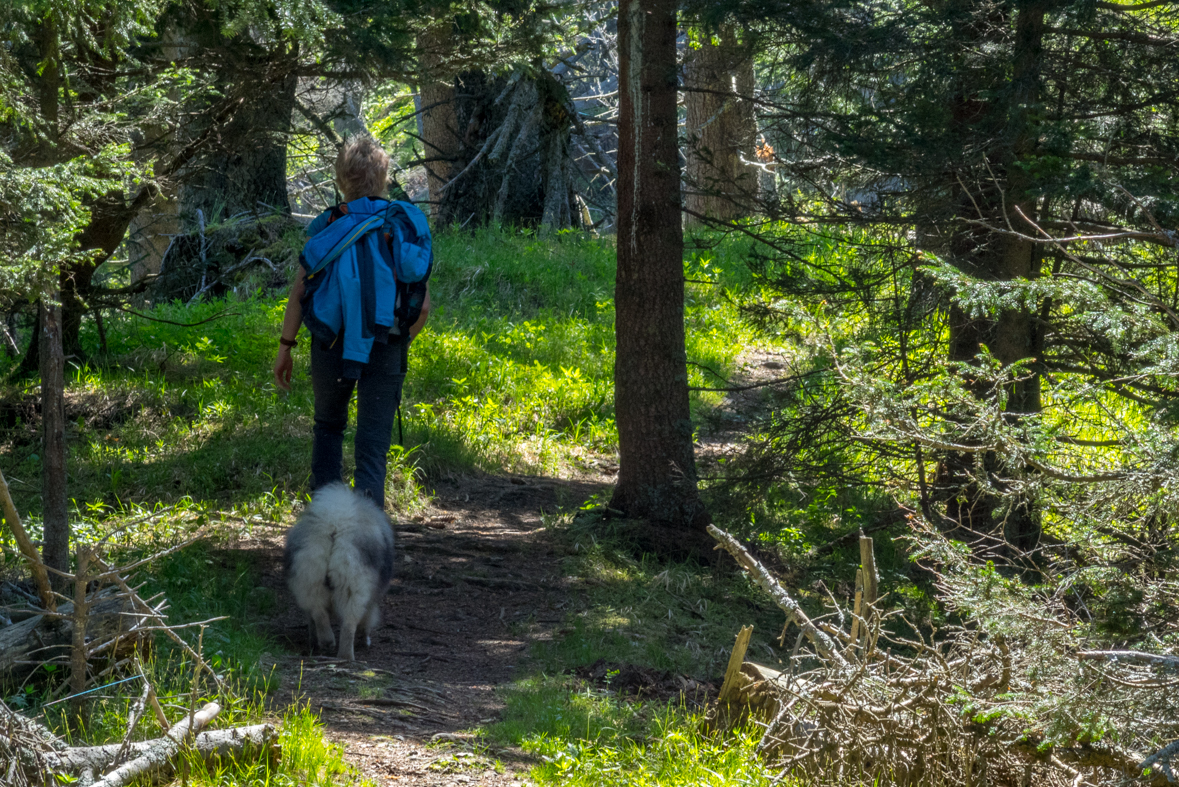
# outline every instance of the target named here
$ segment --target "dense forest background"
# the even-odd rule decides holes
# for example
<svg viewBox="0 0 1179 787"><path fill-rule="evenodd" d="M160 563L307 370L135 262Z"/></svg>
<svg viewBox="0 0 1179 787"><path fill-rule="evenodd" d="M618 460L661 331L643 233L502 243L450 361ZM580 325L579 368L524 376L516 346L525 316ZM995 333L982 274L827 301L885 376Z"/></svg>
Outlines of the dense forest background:
<svg viewBox="0 0 1179 787"><path fill-rule="evenodd" d="M532 649L532 673L504 689L505 714L478 739L534 755L531 779L579 783L857 782L1079 784L1175 781L1179 599L1176 458L1179 441L1179 6L1162 0L811 0L439 3L356 0L18 0L0 9L0 464L15 507L63 594L96 549L113 565L176 549L150 567L146 581L173 601L173 618L214 618L226 670L240 678L238 719L273 718L259 655L280 646L248 629L271 608L216 578L192 585L206 555L268 526L288 526L307 492L311 395L307 383L282 397L268 375L283 305L310 219L339 200L331 166L348 135L371 133L393 157L391 195L423 206L434 227L437 259L430 326L415 343L387 497L397 520L434 516L454 479L552 479L565 485L539 536L565 556L561 572L589 584L549 644ZM50 663L31 674L14 666L1 676L7 704L104 743L130 734L128 698L45 710L67 691ZM714 700L738 628L757 623L749 657L784 671L773 708L744 694L740 713ZM661 670L717 687L699 708L679 695L636 701L611 682L628 669ZM11 527L2 532L5 610L42 605ZM795 607L715 554L709 523L739 539ZM159 647L152 677L176 688L192 678L191 639ZM298 747L313 749L323 732L305 708L283 718ZM74 668L73 693L131 669L112 662ZM360 776L324 753L324 784ZM264 779L301 779L320 765L290 762Z"/></svg>

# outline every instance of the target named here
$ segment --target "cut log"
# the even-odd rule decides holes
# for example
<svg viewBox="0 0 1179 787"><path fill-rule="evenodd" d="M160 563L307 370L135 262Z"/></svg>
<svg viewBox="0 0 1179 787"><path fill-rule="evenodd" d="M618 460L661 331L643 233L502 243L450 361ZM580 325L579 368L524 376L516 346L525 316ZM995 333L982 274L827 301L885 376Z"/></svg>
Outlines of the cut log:
<svg viewBox="0 0 1179 787"><path fill-rule="evenodd" d="M56 616L42 614L0 629L0 678L8 680L21 679L31 673L37 666L46 663L69 664L74 631L73 603L60 605ZM122 635L123 639L118 650L123 653L136 643L139 635L131 631L136 619L125 614L133 611L131 601L119 596L113 589L100 593L91 599L86 631L88 641L96 645Z"/></svg>

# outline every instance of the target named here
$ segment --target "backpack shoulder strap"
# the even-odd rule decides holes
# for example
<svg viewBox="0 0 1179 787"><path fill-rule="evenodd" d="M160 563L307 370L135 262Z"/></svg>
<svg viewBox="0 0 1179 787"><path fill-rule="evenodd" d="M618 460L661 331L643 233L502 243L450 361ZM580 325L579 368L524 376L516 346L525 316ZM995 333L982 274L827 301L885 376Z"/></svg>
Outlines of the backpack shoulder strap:
<svg viewBox="0 0 1179 787"><path fill-rule="evenodd" d="M351 222L335 222L315 235L304 247L304 257L309 264L306 266L309 274L314 275L335 260L367 233L382 226L384 219L379 213L364 219Z"/></svg>

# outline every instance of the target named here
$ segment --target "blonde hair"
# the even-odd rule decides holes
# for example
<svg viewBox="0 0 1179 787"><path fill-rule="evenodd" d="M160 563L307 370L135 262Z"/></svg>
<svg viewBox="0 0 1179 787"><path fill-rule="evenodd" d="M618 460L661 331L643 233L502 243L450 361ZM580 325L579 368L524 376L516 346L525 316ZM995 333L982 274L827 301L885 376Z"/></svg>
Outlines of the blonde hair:
<svg viewBox="0 0 1179 787"><path fill-rule="evenodd" d="M372 137L360 135L348 138L340 148L335 164L336 182L346 202L365 197L383 197L386 191L390 158Z"/></svg>

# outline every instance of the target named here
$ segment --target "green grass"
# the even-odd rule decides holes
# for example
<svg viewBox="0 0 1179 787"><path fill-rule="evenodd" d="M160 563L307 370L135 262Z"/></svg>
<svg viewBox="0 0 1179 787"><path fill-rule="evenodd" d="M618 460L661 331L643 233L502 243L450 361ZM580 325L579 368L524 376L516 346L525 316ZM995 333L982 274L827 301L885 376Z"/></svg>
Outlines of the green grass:
<svg viewBox="0 0 1179 787"><path fill-rule="evenodd" d="M489 730L489 737L496 742L514 744L541 762L530 771L537 784L586 785L769 785L772 779L756 754L757 732L748 728L723 736L705 733L702 716L670 703L646 703L621 699L608 690L591 688L567 678L535 677L517 682L506 694L504 719Z"/></svg>
<svg viewBox="0 0 1179 787"><path fill-rule="evenodd" d="M335 787L339 785L357 785L372 787L372 781L362 778L355 768L344 760L344 746L328 742L324 737L322 724L306 706L290 708L282 718L279 742L282 755L275 763L263 758L241 763L207 764L197 757L189 759L189 783L201 787Z"/></svg>
<svg viewBox="0 0 1179 787"><path fill-rule="evenodd" d="M727 569L719 570L690 563L663 562L647 556L636 557L625 532L612 532L612 525L589 513L570 521L553 523L555 534L573 553L564 567L583 603L565 624L563 637L535 644L532 654L541 670L552 672L589 665L600 659L685 674L701 680L712 680L723 673L736 632L742 625L755 624L756 632L751 653L772 665L780 656L774 641L783 620L765 595L742 575Z"/></svg>
<svg viewBox="0 0 1179 787"><path fill-rule="evenodd" d="M421 445L418 457L425 467L470 467L560 474L576 468L594 455L616 451L613 402L614 324L614 242L569 232L544 241L527 232L485 230L472 235L457 233L439 236L436 246L437 272L430 282L434 308L428 329L413 347L406 397L413 403L413 435ZM715 252L688 257L685 273L698 279L703 271L719 280L717 285L689 285L685 296L688 359L725 373L744 345L756 340L723 290L726 280L738 281L741 270L732 259L727 267L715 261ZM698 409L718 402L716 394L696 394L692 403ZM689 373L693 385L715 384L695 365Z"/></svg>
<svg viewBox="0 0 1179 787"><path fill-rule="evenodd" d="M400 510L412 509L420 495L414 471L514 470L558 475L574 473L592 457L617 450L613 413L613 241L569 233L542 242L528 233L486 230L476 234L455 233L438 236L431 322L413 346L405 394L406 450L394 449L387 498ZM285 296L256 290L216 302L162 305L150 316L189 327L124 315L107 323L108 354L69 370L69 488L80 524L133 515L133 506L188 501L198 507L263 510L303 494L308 476L312 403L305 342L295 352L295 387L289 396L275 388L271 371ZM743 347L756 341L724 289L742 282L735 249L725 246L689 255L685 269L689 278L718 282L687 286L688 359L725 374ZM23 421L0 438L0 463L22 511L39 515L39 440L34 428ZM692 404L699 413L719 401L719 393L697 393ZM689 368L692 385L715 384L716 379L697 366ZM7 391L5 398L33 405L35 389ZM83 342L98 351L94 325L85 326Z"/></svg>

